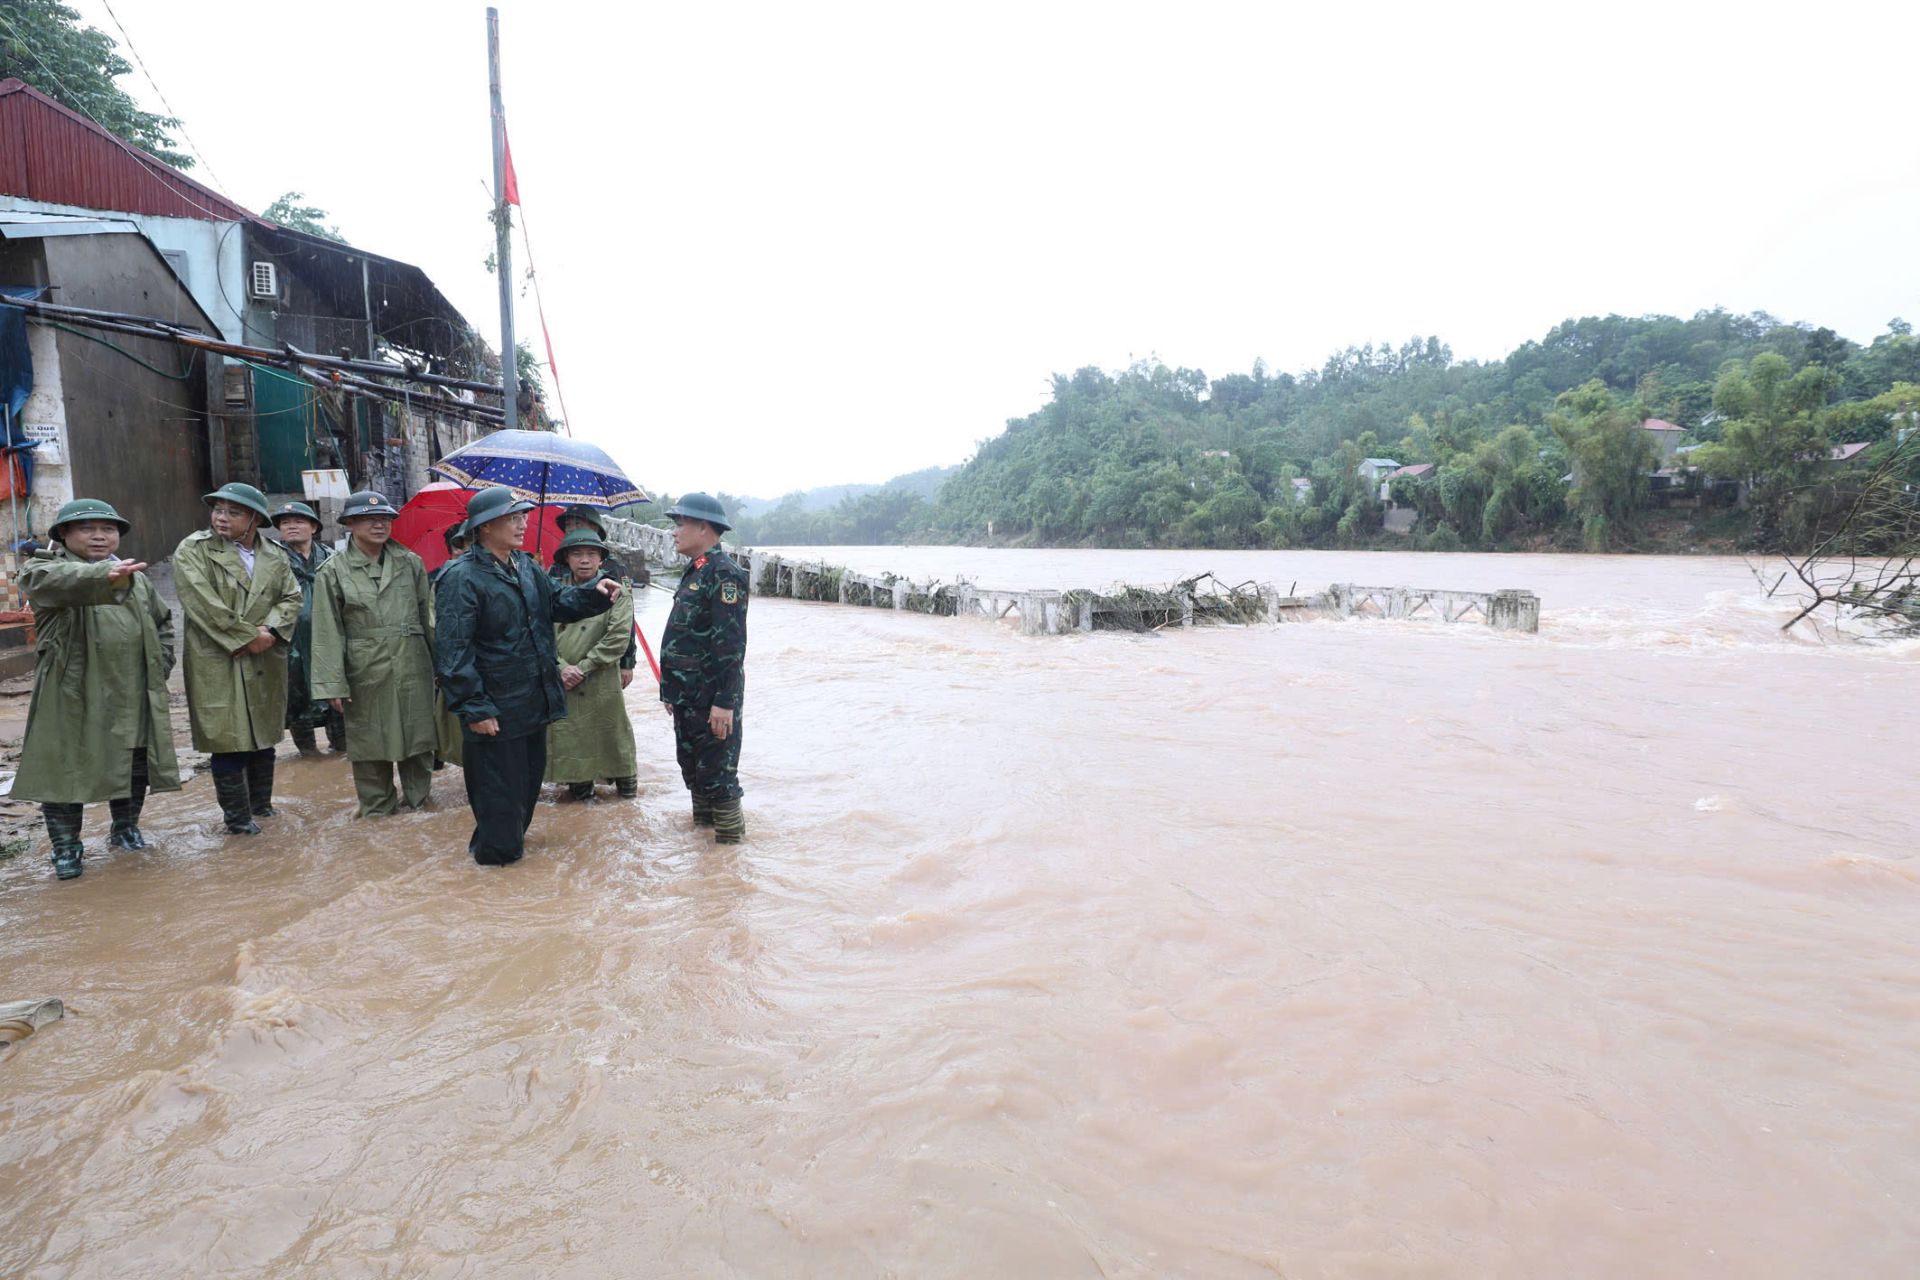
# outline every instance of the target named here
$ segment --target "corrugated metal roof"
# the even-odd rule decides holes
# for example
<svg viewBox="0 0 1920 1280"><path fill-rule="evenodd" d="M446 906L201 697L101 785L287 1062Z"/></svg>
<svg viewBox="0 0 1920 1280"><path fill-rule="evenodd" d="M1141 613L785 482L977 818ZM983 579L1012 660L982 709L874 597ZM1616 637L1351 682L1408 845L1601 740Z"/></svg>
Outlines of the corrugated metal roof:
<svg viewBox="0 0 1920 1280"><path fill-rule="evenodd" d="M15 78L0 82L0 192L49 203L120 212L221 221L249 221L253 214Z"/></svg>
<svg viewBox="0 0 1920 1280"><path fill-rule="evenodd" d="M1644 429L1652 431L1665 431L1680 432L1684 429L1677 425L1664 420L1650 418L1641 423Z"/></svg>

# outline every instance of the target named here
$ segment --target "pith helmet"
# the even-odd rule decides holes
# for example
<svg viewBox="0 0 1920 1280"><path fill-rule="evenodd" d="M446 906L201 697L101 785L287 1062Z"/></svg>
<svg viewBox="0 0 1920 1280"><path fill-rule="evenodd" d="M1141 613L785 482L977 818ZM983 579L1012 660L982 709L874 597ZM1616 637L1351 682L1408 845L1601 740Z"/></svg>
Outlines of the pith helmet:
<svg viewBox="0 0 1920 1280"><path fill-rule="evenodd" d="M577 528L567 533L554 552L552 563L556 566L561 564L568 552L582 547L586 547L599 550L604 558L611 554L611 548L591 528Z"/></svg>
<svg viewBox="0 0 1920 1280"><path fill-rule="evenodd" d="M368 490L356 492L348 496L339 519L344 523L358 518L374 516L397 517L399 513L380 492Z"/></svg>
<svg viewBox="0 0 1920 1280"><path fill-rule="evenodd" d="M684 495L664 513L670 517L683 517L705 521L724 533L731 528L724 510L716 499L702 492L692 492Z"/></svg>
<svg viewBox="0 0 1920 1280"><path fill-rule="evenodd" d="M304 502L292 501L285 504L271 516L271 521L277 529L282 520L290 518L303 518L313 523L317 529L324 527L324 523L315 511Z"/></svg>
<svg viewBox="0 0 1920 1280"><path fill-rule="evenodd" d="M203 500L209 507L221 499L241 506L256 512L263 520L269 520L271 516L265 497L259 489L252 485L238 482L230 482L211 493L204 495Z"/></svg>
<svg viewBox="0 0 1920 1280"><path fill-rule="evenodd" d="M59 510L49 531L49 540L60 541L60 531L65 524L89 520L105 520L115 522L123 535L130 531L131 525L107 502L97 499L77 499L67 503Z"/></svg>
<svg viewBox="0 0 1920 1280"><path fill-rule="evenodd" d="M458 540L467 540L469 536L466 523L463 521L450 526L443 531L443 540L449 553L453 550L453 544Z"/></svg>
<svg viewBox="0 0 1920 1280"><path fill-rule="evenodd" d="M509 488L494 486L477 490L468 501L466 525L469 537L474 537L481 526L493 520L512 514L534 510L535 504L515 497Z"/></svg>
<svg viewBox="0 0 1920 1280"><path fill-rule="evenodd" d="M576 504L567 508L559 515L557 523L564 527L570 520L580 520L589 523L603 539L607 533L603 513L596 508L583 504Z"/></svg>

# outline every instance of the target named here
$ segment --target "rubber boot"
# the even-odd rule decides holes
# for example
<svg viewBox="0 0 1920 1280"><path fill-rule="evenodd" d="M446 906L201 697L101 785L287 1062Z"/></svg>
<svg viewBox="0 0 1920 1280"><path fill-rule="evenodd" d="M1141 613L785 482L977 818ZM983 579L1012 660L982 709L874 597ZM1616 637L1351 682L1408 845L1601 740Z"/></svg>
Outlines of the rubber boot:
<svg viewBox="0 0 1920 1280"><path fill-rule="evenodd" d="M622 799L636 799L638 794L637 781L637 776L628 776L613 779L618 797Z"/></svg>
<svg viewBox="0 0 1920 1280"><path fill-rule="evenodd" d="M108 843L110 847L131 850L143 849L147 847L145 840L137 825L138 809L132 799L116 799L109 801L112 824Z"/></svg>
<svg viewBox="0 0 1920 1280"><path fill-rule="evenodd" d="M692 819L694 827L710 827L714 825L714 808L712 802L695 797L692 802Z"/></svg>
<svg viewBox="0 0 1920 1280"><path fill-rule="evenodd" d="M228 834L259 835L262 829L252 820L247 775L243 772L231 774L214 774L214 786Z"/></svg>
<svg viewBox="0 0 1920 1280"><path fill-rule="evenodd" d="M83 846L80 836L82 817L82 806L78 804L61 804L43 803L42 809L52 846L52 861L57 880L68 880L80 877L83 869Z"/></svg>
<svg viewBox="0 0 1920 1280"><path fill-rule="evenodd" d="M255 754L246 765L245 778L252 817L272 817L277 815L271 805L275 768L275 758L271 751L264 751Z"/></svg>
<svg viewBox="0 0 1920 1280"><path fill-rule="evenodd" d="M325 722L325 731L330 749L335 752L344 752L346 745L346 728L343 712L330 710Z"/></svg>
<svg viewBox="0 0 1920 1280"><path fill-rule="evenodd" d="M745 832L744 818L740 799L717 801L713 809L713 822L716 844L738 844L744 840Z"/></svg>
<svg viewBox="0 0 1920 1280"><path fill-rule="evenodd" d="M591 800L594 794L594 784L591 780L584 782L567 783L567 791L570 798L576 801L584 801Z"/></svg>
<svg viewBox="0 0 1920 1280"><path fill-rule="evenodd" d="M146 750L137 748L132 755L130 775L130 794L126 799L109 801L112 825L109 841L111 846L126 849L144 849L149 846L138 826L148 791L148 773Z"/></svg>
<svg viewBox="0 0 1920 1280"><path fill-rule="evenodd" d="M318 753L315 730L312 726L293 727L290 731L293 742L302 755L310 755Z"/></svg>

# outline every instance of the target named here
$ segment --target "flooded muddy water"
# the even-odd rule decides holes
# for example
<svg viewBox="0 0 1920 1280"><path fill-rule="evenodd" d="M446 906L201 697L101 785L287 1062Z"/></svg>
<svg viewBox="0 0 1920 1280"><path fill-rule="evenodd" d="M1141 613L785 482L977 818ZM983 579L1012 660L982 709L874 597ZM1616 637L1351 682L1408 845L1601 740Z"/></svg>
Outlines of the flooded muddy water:
<svg viewBox="0 0 1920 1280"><path fill-rule="evenodd" d="M634 685L642 799L544 804L524 864L475 868L457 770L436 777L435 812L356 822L346 763L281 757L280 814L263 840L221 838L206 777L149 803L146 853L107 853L104 806L89 807L85 878L56 884L41 847L0 867L0 1000L58 995L68 1015L0 1054L0 1276L231 1276L1911 1276L1920 1239L1920 649L1789 640L1738 560L1254 553L990 552L895 548L828 551L856 567L1006 586L1090 586L1188 577L1533 589L1544 601L1540 635L1377 620L1022 639L1010 626L763 599L752 606L743 763L749 842L724 849L690 827L665 715ZM656 640L668 598L649 593L641 619Z"/></svg>

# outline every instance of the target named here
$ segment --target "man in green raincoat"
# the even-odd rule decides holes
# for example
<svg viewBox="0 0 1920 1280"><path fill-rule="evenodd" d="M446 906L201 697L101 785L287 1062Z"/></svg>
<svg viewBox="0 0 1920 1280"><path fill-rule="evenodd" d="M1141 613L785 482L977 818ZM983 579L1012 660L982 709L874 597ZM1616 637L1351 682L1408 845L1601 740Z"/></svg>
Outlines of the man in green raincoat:
<svg viewBox="0 0 1920 1280"><path fill-rule="evenodd" d="M117 558L120 541L131 525L103 500L81 499L66 504L57 514L49 535L51 547L33 553L20 574L24 592L34 611L38 637L34 691L12 798L41 802L58 879L72 879L82 874L82 805L104 799L110 803L112 847L140 850L148 845L138 825L147 789L177 790L180 785L168 711L166 682L176 659L171 613L141 571L146 564Z"/></svg>
<svg viewBox="0 0 1920 1280"><path fill-rule="evenodd" d="M398 808L419 809L429 796L436 739L431 589L422 559L391 539L392 520L400 513L378 492L364 491L349 495L340 518L350 535L349 545L320 569L315 579L313 626L313 695L342 709L347 721L347 741L361 817L389 816ZM397 765L401 785L396 792L393 776Z"/></svg>
<svg viewBox="0 0 1920 1280"><path fill-rule="evenodd" d="M580 529L590 529L604 542L607 532L603 515L599 510L584 504L576 504L565 509L556 519L556 525L564 536ZM650 574L644 566L630 576L609 547L600 570L603 574L632 586L646 587L650 581ZM630 628L627 647L619 661L619 682L622 690L632 682L637 663L639 634ZM563 584L572 579L566 565L556 558L550 572L556 583Z"/></svg>
<svg viewBox="0 0 1920 1280"><path fill-rule="evenodd" d="M210 509L210 527L185 537L174 552L175 582L185 621L185 680L194 748L211 754L210 770L228 833L260 834L255 817L273 817L274 747L284 732L288 647L304 598L285 551L258 533L270 516L263 494L250 484L230 483L204 497Z"/></svg>
<svg viewBox="0 0 1920 1280"><path fill-rule="evenodd" d="M554 721L549 728L546 781L566 783L574 800L591 798L596 778L612 780L621 799L637 797L637 773L634 735L622 693L620 662L634 636L632 594L624 592L605 613L555 626L559 678L566 691L566 718ZM569 531L554 554L554 565L567 569L567 583L584 586L601 577L609 548L590 526Z"/></svg>
<svg viewBox="0 0 1920 1280"><path fill-rule="evenodd" d="M324 725L329 745L335 752L344 749L344 719L326 700L311 696L312 613L313 583L317 571L335 552L318 538L324 525L317 514L304 502L285 503L271 518L274 529L303 591L303 604L289 650L289 683L287 724L297 748L304 754L316 751L316 729Z"/></svg>
<svg viewBox="0 0 1920 1280"><path fill-rule="evenodd" d="M436 750L434 767L437 772L445 763L464 764L460 721L449 711L444 695L436 693ZM468 550L469 540L464 520L443 531L442 536L448 559L428 574L429 584L437 588L437 583L447 566Z"/></svg>

